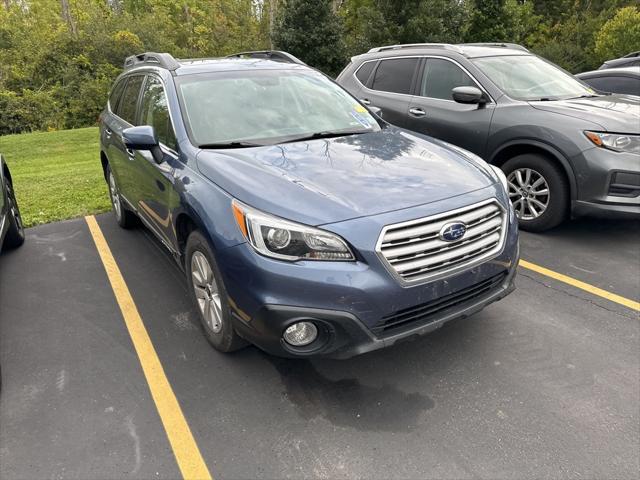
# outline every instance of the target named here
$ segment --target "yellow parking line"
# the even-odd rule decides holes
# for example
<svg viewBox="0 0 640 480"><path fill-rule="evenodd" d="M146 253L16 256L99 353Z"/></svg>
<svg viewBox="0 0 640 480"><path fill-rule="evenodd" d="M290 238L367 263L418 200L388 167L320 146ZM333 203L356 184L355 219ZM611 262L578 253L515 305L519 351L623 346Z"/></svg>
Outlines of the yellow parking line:
<svg viewBox="0 0 640 480"><path fill-rule="evenodd" d="M519 266L536 272L572 286L598 296L627 307L636 311L640 311L640 302L632 300L599 288L568 276L543 267L524 260L520 260Z"/></svg>
<svg viewBox="0 0 640 480"><path fill-rule="evenodd" d="M108 277L115 296L136 351L154 401L180 470L184 479L205 480L212 478L175 395L168 380L133 299L102 232L94 216L87 216L85 218Z"/></svg>

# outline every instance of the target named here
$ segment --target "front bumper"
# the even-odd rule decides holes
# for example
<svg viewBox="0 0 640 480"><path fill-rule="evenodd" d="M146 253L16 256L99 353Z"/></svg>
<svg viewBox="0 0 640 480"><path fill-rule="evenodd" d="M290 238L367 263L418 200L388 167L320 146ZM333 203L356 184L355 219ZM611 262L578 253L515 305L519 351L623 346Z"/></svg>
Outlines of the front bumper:
<svg viewBox="0 0 640 480"><path fill-rule="evenodd" d="M518 260L518 236L515 216L510 213L503 250L494 257L476 266L440 279L409 286L401 284L383 265L375 251L375 244L382 227L414 215L418 218L429 215L431 210L443 209L442 205L417 207L410 212L392 212L375 219L367 217L323 227L347 238L351 237L351 243L359 257L357 262L283 262L258 255L247 243L228 248L217 258L229 297L235 328L239 334L265 351L279 356L298 357L320 356L343 358L392 345L402 340L432 331L451 319L469 316L510 293L514 288L513 281ZM310 319L319 327L319 340L304 348L294 348L282 341L282 332L293 322ZM446 202L452 210L456 201L473 203L468 197ZM354 240L354 231L361 240Z"/></svg>
<svg viewBox="0 0 640 480"><path fill-rule="evenodd" d="M590 215L627 218L640 218L640 188L634 189L632 183L640 181L640 159L635 154L615 152L604 148L593 147L586 150L572 159L577 183L577 196L572 205L573 216Z"/></svg>
<svg viewBox="0 0 640 480"><path fill-rule="evenodd" d="M354 315L345 311L339 311L275 305L265 305L252 320L250 325L237 317L236 328L239 334L269 353L280 356L291 357L301 357L320 356L343 359L383 348L430 333L449 321L473 315L492 303L502 299L514 290L515 264L508 274L502 276L503 280L492 289L466 302L451 306L414 323L398 332L387 335L378 335L368 328ZM294 348L281 339L282 332L291 324L300 320L313 321L320 330L320 343L302 348Z"/></svg>

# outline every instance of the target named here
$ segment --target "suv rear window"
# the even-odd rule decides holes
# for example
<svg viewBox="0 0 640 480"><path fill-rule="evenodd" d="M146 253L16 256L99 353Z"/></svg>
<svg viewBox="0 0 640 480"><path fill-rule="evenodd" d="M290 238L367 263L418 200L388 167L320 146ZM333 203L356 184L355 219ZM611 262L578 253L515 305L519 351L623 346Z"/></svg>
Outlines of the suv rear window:
<svg viewBox="0 0 640 480"><path fill-rule="evenodd" d="M358 79L363 85L367 86L367 82L376 64L376 61L370 61L361 65L361 67L357 70L356 75Z"/></svg>
<svg viewBox="0 0 640 480"><path fill-rule="evenodd" d="M426 63L420 92L420 96L439 99L453 100L452 93L453 88L461 86L476 86L473 80L459 67L450 61L436 58L429 58Z"/></svg>
<svg viewBox="0 0 640 480"><path fill-rule="evenodd" d="M139 93L143 82L144 77L140 75L130 77L127 83L120 101L117 107L116 114L124 120L133 125L135 125L137 101L139 97Z"/></svg>
<svg viewBox="0 0 640 480"><path fill-rule="evenodd" d="M375 73L372 89L381 91L404 94L410 94L413 75L418 62L418 58L401 58L399 59L390 59L381 61Z"/></svg>

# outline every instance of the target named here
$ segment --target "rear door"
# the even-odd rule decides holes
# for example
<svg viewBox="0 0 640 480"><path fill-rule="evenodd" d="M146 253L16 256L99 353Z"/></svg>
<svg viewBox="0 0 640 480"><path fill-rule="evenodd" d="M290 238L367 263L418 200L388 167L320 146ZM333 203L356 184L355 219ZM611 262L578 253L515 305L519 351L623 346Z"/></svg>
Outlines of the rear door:
<svg viewBox="0 0 640 480"><path fill-rule="evenodd" d="M136 186L136 191L134 199L139 215L168 247L173 245L172 210L179 207L179 195L175 190L174 165L178 162L177 143L168 107L166 93L161 79L153 74L149 74L144 85L137 124L142 125L148 125L153 127L164 155L164 162L157 164L149 151L136 151L135 160L132 164Z"/></svg>
<svg viewBox="0 0 640 480"><path fill-rule="evenodd" d="M429 57L424 59L416 88L416 96L411 98L407 114L407 128L454 144L480 155L484 155L491 121L495 105L492 101L482 105L461 104L454 101L452 95L452 89L459 86L474 86L483 89L460 65L449 59L437 57Z"/></svg>
<svg viewBox="0 0 640 480"><path fill-rule="evenodd" d="M107 156L122 196L129 204L135 208L134 198L136 191L136 185L132 165L135 159L135 152L126 147L122 138L122 131L136 124L136 114L142 85L144 81L144 74L128 76L114 111L105 119L104 134L107 138Z"/></svg>
<svg viewBox="0 0 640 480"><path fill-rule="evenodd" d="M412 91L416 78L420 59L416 57L395 57L381 60L372 68L365 87L361 90L360 98L363 103L381 108L383 117L387 121L398 126L405 127L407 122L407 114ZM365 62L356 73L356 78L360 74L364 78L365 74L359 71L364 68L370 68Z"/></svg>

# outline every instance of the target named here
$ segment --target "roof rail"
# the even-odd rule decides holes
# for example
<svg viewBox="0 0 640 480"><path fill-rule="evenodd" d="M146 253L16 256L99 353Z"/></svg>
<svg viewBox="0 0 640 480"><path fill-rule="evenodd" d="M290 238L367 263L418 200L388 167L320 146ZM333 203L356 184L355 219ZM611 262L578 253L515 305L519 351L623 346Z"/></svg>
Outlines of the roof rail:
<svg viewBox="0 0 640 480"><path fill-rule="evenodd" d="M499 42L479 42L475 43L469 43L459 44L462 46L479 46L493 48L509 48L529 52L527 48L521 45L513 43Z"/></svg>
<svg viewBox="0 0 640 480"><path fill-rule="evenodd" d="M640 57L640 51L635 51L637 52L632 52L624 56L623 58L629 58Z"/></svg>
<svg viewBox="0 0 640 480"><path fill-rule="evenodd" d="M127 57L124 63L124 68L127 69L144 65L157 66L172 71L180 67L180 65L172 55L168 53L163 53L147 52Z"/></svg>
<svg viewBox="0 0 640 480"><path fill-rule="evenodd" d="M303 65L307 65L296 57L287 52L275 50L264 50L262 51L251 51L241 52L229 55L225 58L249 58L264 59L287 63L293 63Z"/></svg>
<svg viewBox="0 0 640 480"><path fill-rule="evenodd" d="M462 53L462 51L457 45L442 43L417 43L413 44L401 44L378 47L373 48L368 51L368 53L374 53L389 50L395 50L409 48L438 48L450 50Z"/></svg>

